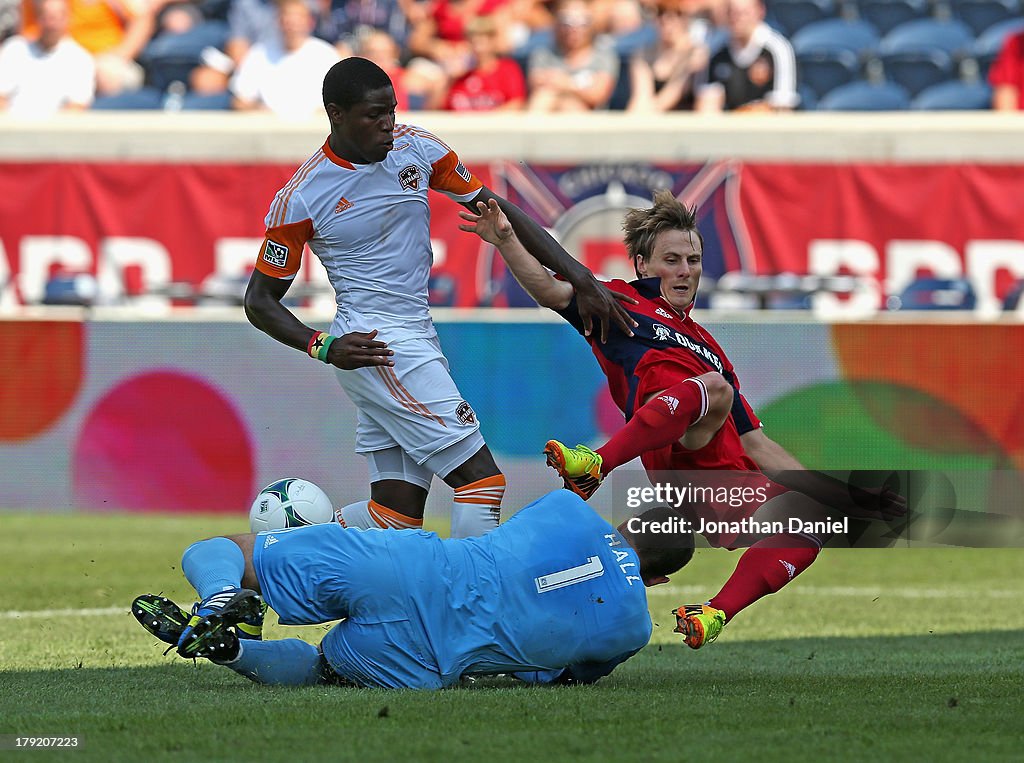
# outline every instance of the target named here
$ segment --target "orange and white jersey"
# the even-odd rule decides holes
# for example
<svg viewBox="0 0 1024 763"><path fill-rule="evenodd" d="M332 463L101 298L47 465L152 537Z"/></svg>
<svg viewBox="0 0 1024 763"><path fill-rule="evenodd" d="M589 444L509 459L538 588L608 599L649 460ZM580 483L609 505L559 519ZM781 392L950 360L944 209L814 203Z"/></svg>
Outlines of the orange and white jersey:
<svg viewBox="0 0 1024 763"><path fill-rule="evenodd" d="M393 148L382 162L357 166L335 155L328 142L302 166L275 196L265 221L267 232L255 267L262 273L277 278L293 278L299 269L304 244L322 260L336 293L338 310L330 332L338 336L354 331L380 330L379 339L390 342L413 337L427 337L436 335L428 310L427 285L433 258L430 240L430 214L427 196L428 187L445 193L456 201L469 201L482 189L482 183L465 168L454 151L427 130L409 125L395 125Z"/></svg>

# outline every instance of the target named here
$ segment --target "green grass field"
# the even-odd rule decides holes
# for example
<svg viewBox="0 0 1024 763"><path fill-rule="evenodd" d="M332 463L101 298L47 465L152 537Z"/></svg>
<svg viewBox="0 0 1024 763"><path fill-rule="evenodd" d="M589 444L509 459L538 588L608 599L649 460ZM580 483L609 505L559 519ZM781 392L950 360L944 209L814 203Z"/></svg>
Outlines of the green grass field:
<svg viewBox="0 0 1024 763"><path fill-rule="evenodd" d="M1020 760L1024 709L1024 554L1019 550L827 550L812 568L786 590L747 609L710 648L692 653L671 632L671 607L713 594L735 564L736 553L703 549L672 584L651 590L651 611L657 625L651 645L595 687L531 688L494 678L435 694L330 688L287 689L259 687L220 667L165 656L127 611L137 593L162 591L185 603L193 598L177 567L182 548L198 537L243 530L238 520L208 517L41 515L9 513L0 540L0 734L82 736L81 750L24 753L37 759L168 760L540 761L819 760ZM296 629L273 625L267 635L319 638L319 628Z"/></svg>

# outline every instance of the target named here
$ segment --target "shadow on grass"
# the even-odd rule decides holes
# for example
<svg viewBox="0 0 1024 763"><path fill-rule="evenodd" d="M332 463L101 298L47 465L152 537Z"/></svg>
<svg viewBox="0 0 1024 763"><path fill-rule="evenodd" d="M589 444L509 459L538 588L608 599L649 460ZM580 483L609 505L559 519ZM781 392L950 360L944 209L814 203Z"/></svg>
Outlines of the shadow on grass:
<svg viewBox="0 0 1024 763"><path fill-rule="evenodd" d="M746 680L754 674L762 678L834 674L848 678L898 673L922 674L989 672L1010 668L1019 678L1021 653L1024 649L1024 630L931 635L809 638L730 642L727 631L722 640L697 652L680 644L651 644L599 684L603 687L633 687L641 683L646 689L677 688L678 673L685 673L691 680L697 675L726 683ZM30 701L38 701L54 708L65 706L74 711L82 693L93 691L122 700L143 701L148 695L165 701L176 693L192 696L205 691L230 692L241 697L262 692L282 693L307 691L349 693L389 693L382 690L360 690L320 687L305 689L257 686L230 671L203 661L189 662L168 658L168 664L142 667L78 668L0 671L0 717L9 716ZM509 677L482 676L452 688L445 693L528 687ZM92 706L90 713L102 713L103 707Z"/></svg>
<svg viewBox="0 0 1024 763"><path fill-rule="evenodd" d="M967 745L986 760L1015 754L1022 701L1020 689L1024 631L856 638L817 638L748 642L723 641L696 653L679 644L652 645L593 687L524 687L507 678L482 678L470 685L440 692L261 687L217 666L179 661L152 667L57 669L0 672L0 733L85 735L81 757L159 760L196 752L194 740L200 739L209 759L309 760L324 757L336 759L340 739L361 762L404 759L449 761L485 754L490 762L539 755L545 760L621 760L624 749L630 759L678 761L680 747L698 735L704 742L727 746L730 757L762 760L861 759L882 754L888 759L947 760ZM793 758L793 740L799 738L801 754Z"/></svg>

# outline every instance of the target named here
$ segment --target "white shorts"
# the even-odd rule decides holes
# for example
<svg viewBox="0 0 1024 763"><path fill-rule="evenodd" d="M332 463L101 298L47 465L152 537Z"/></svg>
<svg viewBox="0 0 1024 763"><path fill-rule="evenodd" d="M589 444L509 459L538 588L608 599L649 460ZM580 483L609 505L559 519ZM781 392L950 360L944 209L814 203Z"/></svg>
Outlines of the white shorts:
<svg viewBox="0 0 1024 763"><path fill-rule="evenodd" d="M475 412L463 398L450 374L447 360L442 353L438 338L403 339L388 346L394 351L394 367L369 367L337 372L339 382L358 410L355 452L370 453L398 447L416 463L443 478L477 452L484 444Z"/></svg>

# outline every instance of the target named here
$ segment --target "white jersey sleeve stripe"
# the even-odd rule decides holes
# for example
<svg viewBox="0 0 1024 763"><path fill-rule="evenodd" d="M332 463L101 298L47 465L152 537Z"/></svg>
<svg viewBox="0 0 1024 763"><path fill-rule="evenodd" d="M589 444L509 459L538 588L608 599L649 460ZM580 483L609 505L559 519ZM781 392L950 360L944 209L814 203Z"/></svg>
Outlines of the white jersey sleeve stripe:
<svg viewBox="0 0 1024 763"><path fill-rule="evenodd" d="M267 221L267 228L277 227L277 222L283 197L290 187L302 173L311 162L316 158L317 154L314 154L299 167L284 186L276 194L271 206Z"/></svg>
<svg viewBox="0 0 1024 763"><path fill-rule="evenodd" d="M270 227L276 227L284 223L287 218L288 205L294 192L314 168L325 160L327 156L320 150L297 172L281 192L276 216L271 221Z"/></svg>

